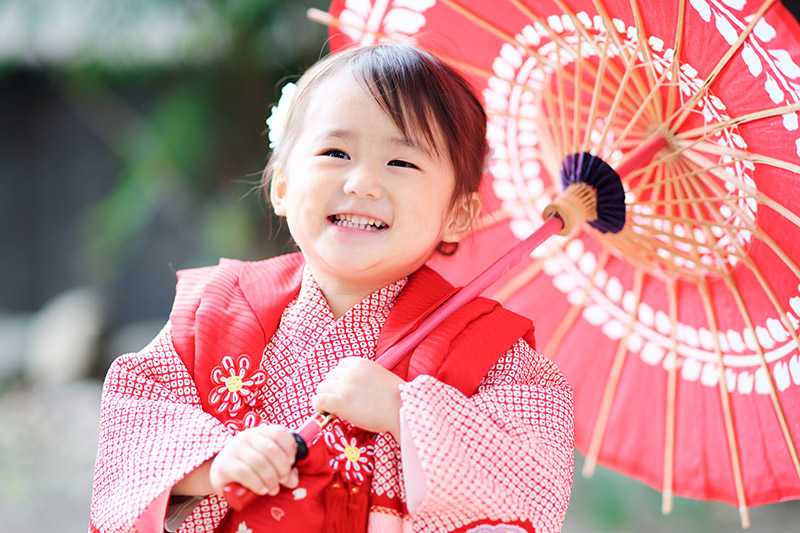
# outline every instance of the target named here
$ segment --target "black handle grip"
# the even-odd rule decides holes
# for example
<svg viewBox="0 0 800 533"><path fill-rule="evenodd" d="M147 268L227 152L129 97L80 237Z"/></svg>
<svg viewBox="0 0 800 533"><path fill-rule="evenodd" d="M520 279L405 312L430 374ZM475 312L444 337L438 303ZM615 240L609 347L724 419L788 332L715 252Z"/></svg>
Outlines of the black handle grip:
<svg viewBox="0 0 800 533"><path fill-rule="evenodd" d="M308 453L308 447L305 441L298 433L294 431L290 431L296 442L297 448L295 460L295 464L299 461L307 457Z"/></svg>

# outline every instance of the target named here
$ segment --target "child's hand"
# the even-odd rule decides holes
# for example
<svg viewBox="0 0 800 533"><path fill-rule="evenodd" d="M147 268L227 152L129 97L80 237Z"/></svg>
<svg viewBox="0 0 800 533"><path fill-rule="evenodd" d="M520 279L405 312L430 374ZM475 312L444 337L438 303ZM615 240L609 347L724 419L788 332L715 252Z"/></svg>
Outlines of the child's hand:
<svg viewBox="0 0 800 533"><path fill-rule="evenodd" d="M214 494L222 495L223 487L234 481L260 495L274 495L278 493L281 485L294 489L298 484L298 472L294 466L296 450L296 442L291 433L284 427L275 425L253 427L243 431L232 438L211 462L209 477Z"/></svg>
<svg viewBox="0 0 800 533"><path fill-rule="evenodd" d="M399 387L404 381L395 374L372 361L358 357L348 357L340 361L317 388L317 394L312 403L315 410L331 413L365 430L373 432L390 432L398 442L400 433L399 418L399 410L402 404Z"/></svg>

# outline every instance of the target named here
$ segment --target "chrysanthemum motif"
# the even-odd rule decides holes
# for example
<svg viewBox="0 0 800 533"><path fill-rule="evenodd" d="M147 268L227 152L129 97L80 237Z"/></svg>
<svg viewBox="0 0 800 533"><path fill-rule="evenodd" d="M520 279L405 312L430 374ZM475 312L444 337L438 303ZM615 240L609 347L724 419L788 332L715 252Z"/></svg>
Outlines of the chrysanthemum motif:
<svg viewBox="0 0 800 533"><path fill-rule="evenodd" d="M334 471L338 471L346 481L354 481L359 484L363 483L367 476L371 475L373 470L374 447L362 434L360 443L358 436L346 436L341 424L334 423L331 429L325 433L325 443L329 450L335 454L328 462Z"/></svg>
<svg viewBox="0 0 800 533"><path fill-rule="evenodd" d="M231 356L225 356L222 360L222 364L214 368L211 373L212 383L217 384L212 390L209 396L209 401L216 409L220 413L227 411L231 414L237 413L245 404L251 405L255 402L257 388L264 384L266 380L266 374L261 369L250 372L250 359L245 355L241 355L235 363Z"/></svg>

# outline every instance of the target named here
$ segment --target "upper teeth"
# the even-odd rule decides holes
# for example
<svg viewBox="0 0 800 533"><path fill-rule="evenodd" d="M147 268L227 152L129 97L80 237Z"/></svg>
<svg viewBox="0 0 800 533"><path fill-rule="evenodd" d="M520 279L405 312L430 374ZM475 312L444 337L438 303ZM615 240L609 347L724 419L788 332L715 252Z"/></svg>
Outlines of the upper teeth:
<svg viewBox="0 0 800 533"><path fill-rule="evenodd" d="M386 225L382 221L373 218L362 216L346 214L342 214L334 217L337 222L353 227L372 228L382 228Z"/></svg>

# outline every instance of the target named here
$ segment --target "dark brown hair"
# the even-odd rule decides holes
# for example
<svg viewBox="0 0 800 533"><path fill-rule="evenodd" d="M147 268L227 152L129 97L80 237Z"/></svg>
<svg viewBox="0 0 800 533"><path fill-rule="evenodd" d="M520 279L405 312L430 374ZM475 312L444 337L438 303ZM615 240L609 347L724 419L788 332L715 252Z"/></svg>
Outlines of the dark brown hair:
<svg viewBox="0 0 800 533"><path fill-rule="evenodd" d="M437 129L444 140L446 152L442 155L449 157L455 172L455 183L451 204L455 204L462 197L479 189L488 151L485 112L468 81L452 68L426 52L406 44L380 44L363 47L352 48L324 58L309 69L299 80L297 92L287 115L287 122L283 137L273 152L264 173L264 186L268 183L276 167L283 166L294 143L299 135L308 103L320 83L330 76L345 69L349 70L393 120L402 134L412 137L408 132L419 129L430 146L439 152Z"/></svg>

